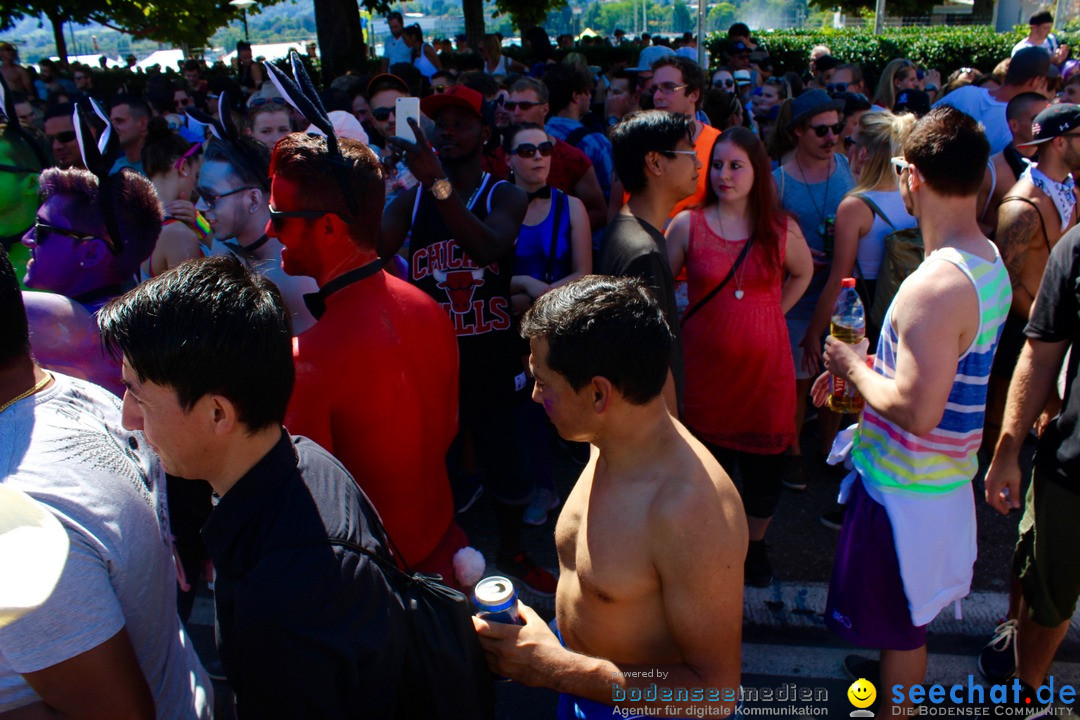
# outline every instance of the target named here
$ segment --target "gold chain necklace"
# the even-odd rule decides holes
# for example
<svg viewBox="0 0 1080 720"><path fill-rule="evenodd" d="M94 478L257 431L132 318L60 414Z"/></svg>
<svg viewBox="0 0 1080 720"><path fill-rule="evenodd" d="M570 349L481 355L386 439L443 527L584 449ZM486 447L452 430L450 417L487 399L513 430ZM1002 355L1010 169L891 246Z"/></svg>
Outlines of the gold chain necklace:
<svg viewBox="0 0 1080 720"><path fill-rule="evenodd" d="M44 388L54 377L45 369L45 377L28 390L19 395L13 399L0 406L0 413L1 413L16 403L35 394Z"/></svg>

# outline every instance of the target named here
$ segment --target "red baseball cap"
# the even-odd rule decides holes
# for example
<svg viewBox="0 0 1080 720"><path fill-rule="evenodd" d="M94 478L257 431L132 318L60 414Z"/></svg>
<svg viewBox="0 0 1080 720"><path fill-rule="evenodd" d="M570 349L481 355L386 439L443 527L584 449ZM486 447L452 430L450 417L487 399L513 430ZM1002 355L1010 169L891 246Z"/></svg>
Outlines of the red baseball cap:
<svg viewBox="0 0 1080 720"><path fill-rule="evenodd" d="M440 94L433 94L421 99L421 112L430 118L434 119L437 113L447 107L454 106L463 108L473 113L482 120L484 119L483 108L484 99L480 93L461 84L458 84Z"/></svg>

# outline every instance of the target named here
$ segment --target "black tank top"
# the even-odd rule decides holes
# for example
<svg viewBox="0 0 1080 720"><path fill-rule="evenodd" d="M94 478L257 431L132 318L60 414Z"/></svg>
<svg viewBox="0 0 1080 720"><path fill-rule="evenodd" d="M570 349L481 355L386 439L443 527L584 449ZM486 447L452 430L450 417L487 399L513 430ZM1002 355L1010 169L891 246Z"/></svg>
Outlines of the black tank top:
<svg viewBox="0 0 1080 720"><path fill-rule="evenodd" d="M512 246L505 256L484 267L479 266L458 243L439 212L436 199L422 187L418 185L409 235L410 282L432 297L445 309L453 323L457 337L460 358L461 402L499 402L524 387L524 378L510 300L514 250ZM504 181L496 181L487 173L483 173L479 186L467 204L475 216L483 221L491 211L491 199L494 188Z"/></svg>
<svg viewBox="0 0 1080 720"><path fill-rule="evenodd" d="M1028 166L1029 160L1026 158L1010 143L1003 149L1003 157L1014 174L1015 177L1019 179Z"/></svg>

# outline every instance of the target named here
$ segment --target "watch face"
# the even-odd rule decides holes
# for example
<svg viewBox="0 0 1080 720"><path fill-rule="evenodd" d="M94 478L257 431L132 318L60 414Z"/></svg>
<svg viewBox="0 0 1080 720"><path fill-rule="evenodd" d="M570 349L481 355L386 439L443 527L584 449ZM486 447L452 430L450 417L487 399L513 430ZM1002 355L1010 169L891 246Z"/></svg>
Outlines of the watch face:
<svg viewBox="0 0 1080 720"><path fill-rule="evenodd" d="M441 179L436 181L432 186L431 191L434 197L439 200L445 200L452 194L452 184L446 179Z"/></svg>

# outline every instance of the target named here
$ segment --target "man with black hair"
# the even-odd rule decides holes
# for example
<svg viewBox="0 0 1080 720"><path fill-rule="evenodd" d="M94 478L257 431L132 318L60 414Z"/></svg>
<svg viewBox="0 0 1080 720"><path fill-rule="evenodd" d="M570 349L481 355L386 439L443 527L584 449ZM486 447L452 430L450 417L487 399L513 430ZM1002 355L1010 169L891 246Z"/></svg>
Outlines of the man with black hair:
<svg viewBox="0 0 1080 720"><path fill-rule="evenodd" d="M551 65L542 80L547 88L551 115L547 122L546 127L548 133L585 153L592 163L605 198L609 196L611 188L612 150L610 141L601 131L584 125L581 120L589 112L594 83L587 72L574 66L564 65Z"/></svg>
<svg viewBox="0 0 1080 720"><path fill-rule="evenodd" d="M1012 136L1006 116L1007 103L1016 96L1027 91L1047 95L1047 79L1051 62L1049 53L1040 47L1025 47L1013 55L1001 87L991 91L979 86L969 85L958 88L949 93L936 103L934 107L950 106L959 109L983 124L991 147L991 155L1000 152L1011 142Z"/></svg>
<svg viewBox="0 0 1080 720"><path fill-rule="evenodd" d="M1062 103L1049 106L1035 117L1032 127L1038 129L1021 146L1037 150L1038 161L1027 166L999 205L995 241L1007 266L1013 290L1012 305L995 359L991 378L984 443L988 451L996 445L1004 410L1007 389L1025 340L1024 332L1036 294L1053 247L1077 222L1075 183L1072 174L1080 172L1080 147L1073 133L1080 129L1080 105ZM1047 418L1057 414L1056 398L1047 409Z"/></svg>
<svg viewBox="0 0 1080 720"><path fill-rule="evenodd" d="M46 140L50 143L52 153L58 167L62 169L85 167L78 144L73 121L74 106L68 103L49 106L46 110L44 116L44 129Z"/></svg>
<svg viewBox="0 0 1080 720"><path fill-rule="evenodd" d="M629 195L629 199L606 229L600 273L621 277L638 277L653 291L675 336L669 360L671 376L664 388L664 396L673 415L678 415L683 384L683 364L678 332L679 316L674 297L674 283L662 230L676 205L697 187L702 164L693 148L694 121L689 115L653 110L631 114L612 130L615 169Z"/></svg>
<svg viewBox="0 0 1080 720"><path fill-rule="evenodd" d="M653 293L635 279L588 276L542 295L522 320L522 332L530 341L530 366L537 381L532 399L542 404L562 438L593 445L591 456L567 500L554 532L561 567L556 606L558 637L530 607L521 604L522 626L473 619L494 672L529 685L561 691L559 719L668 715L662 700L626 701L627 691L651 689L663 693L676 688L732 688L730 692L682 706L730 717L739 680L742 601L742 558L747 548L747 528L738 492L709 451L671 414L663 396L674 338Z"/></svg>
<svg viewBox="0 0 1080 720"><path fill-rule="evenodd" d="M262 144L247 136L240 136L235 142L215 140L207 145L196 189L201 197L196 207L207 219L215 238L210 253L214 255L230 253L242 258L252 269L270 279L278 288L290 313L293 332L298 335L313 325L315 321L303 300L303 295L317 291L317 285L311 277L289 275L282 268L282 245L278 239L270 236L266 231L271 218L269 207L269 150Z"/></svg>
<svg viewBox="0 0 1080 720"><path fill-rule="evenodd" d="M57 585L43 605L0 629L0 708L4 717L181 717L208 720L212 711L212 687L176 614L176 581L161 468L140 435L122 430L120 400L98 386L39 366L31 355L26 314L16 275L5 253L0 253L0 485L28 493L53 513L63 526L69 544L66 563ZM32 553L35 548L27 544L20 552Z"/></svg>
<svg viewBox="0 0 1080 720"><path fill-rule="evenodd" d="M1028 47L1036 47L1044 49L1051 55L1051 63L1056 66L1062 65L1068 57L1069 49L1067 45L1061 44L1056 36L1052 34L1053 26L1053 15L1048 11L1042 11L1034 14L1029 18L1029 35L1014 45L1010 56L1014 56L1021 50Z"/></svg>
<svg viewBox="0 0 1080 720"><path fill-rule="evenodd" d="M367 553L390 559L379 516L344 468L325 450L304 437L290 436L282 424L294 379L290 321L276 286L232 256L191 260L140 285L102 310L99 321L105 344L124 365L123 424L142 433L168 473L179 481L205 479L220 499L202 532L215 568L215 599L219 653L237 702L238 717L395 717L403 659L408 640L402 609L380 567Z"/></svg>
<svg viewBox="0 0 1080 720"><path fill-rule="evenodd" d="M976 552L975 511L971 482L977 470L985 407L987 377L1011 297L1004 263L979 228L973 211L990 145L978 124L969 116L952 108L938 108L920 119L903 142L903 157L893 160L900 172L900 191L908 211L918 220L928 258L901 286L887 312L871 370L857 348L830 335L824 355L826 369L813 386L814 404L823 405L829 391L829 373L853 384L866 402L850 454L854 469L841 485L841 500L847 502L825 612L826 626L850 643L881 650L880 686L912 689L923 681L926 668L926 626L945 608L969 594ZM912 693L886 693L878 712L880 718L912 714ZM847 666L867 678L853 656Z"/></svg>
<svg viewBox="0 0 1080 720"><path fill-rule="evenodd" d="M471 432L484 488L493 496L500 539L495 564L500 572L513 577L534 593L550 597L555 591L555 577L529 559L522 546L523 514L534 490L515 458L514 405L525 401L526 378L513 325L510 284L513 272L514 245L529 203L525 193L509 183L494 180L482 168L482 147L490 139L492 114L479 93L459 84L447 92L422 99L421 110L435 121L434 149L410 118L418 144L395 138L391 141L420 183L394 200L385 213L378 245L379 257L390 258L408 241L409 279L441 304L454 323L460 358L459 427ZM470 506L481 488L466 488L458 508ZM460 433L448 460L456 466L461 461L462 439Z"/></svg>
<svg viewBox="0 0 1080 720"><path fill-rule="evenodd" d="M28 288L49 292L26 293L25 301L35 356L44 366L92 381L118 394L122 391L118 365L101 352L94 315L106 302L122 293L138 272L139 265L149 257L161 230L162 212L154 187L146 178L129 170L112 175L104 189L98 178L86 170L50 168L41 173L39 184L42 200L33 226L21 240L31 253L24 281ZM105 208L111 208L115 222L110 224Z"/></svg>
<svg viewBox="0 0 1080 720"><path fill-rule="evenodd" d="M994 238L997 226L999 205L1002 200L1026 169L1031 159L1036 155L1037 147L1027 144L1032 138L1032 125L1034 118L1048 106L1049 102L1043 93L1025 92L1011 98L1006 107L1006 119L1013 138L1003 150L990 158L980 191L978 208L980 224L990 238Z"/></svg>
<svg viewBox="0 0 1080 720"><path fill-rule="evenodd" d="M114 101L109 111L109 119L123 152L114 165L112 173L117 173L124 168L130 168L141 174L145 175L141 159L141 155L148 130L148 124L151 113L148 104L140 97L132 95L119 95Z"/></svg>
<svg viewBox="0 0 1080 720"><path fill-rule="evenodd" d="M693 147L702 166L709 166L711 151L720 131L697 119L697 112L701 106L706 85L706 76L700 66L695 62L686 58L673 55L665 55L652 62L653 75L650 86L642 90L642 94L650 97L654 108L688 116L693 129L692 136ZM708 182L708 173L699 173L697 185L693 192L679 201L671 211L670 218L684 209L698 204L704 200L706 186Z"/></svg>
<svg viewBox="0 0 1080 720"><path fill-rule="evenodd" d="M349 169L347 188L335 181L334 159L328 154L323 137L296 133L280 140L272 157L271 235L283 243L282 260L287 273L314 277L320 288L317 296L323 312L312 329L296 339L293 349L297 378L285 422L292 432L309 437L337 457L369 496L386 525L403 562L418 571L441 575L447 583L457 586L451 557L468 542L454 519L454 508L445 459L457 430L458 366L456 336L445 312L423 291L382 271L383 262L375 255L383 206L383 168L373 152L356 141L338 138L338 147ZM355 210L346 203L346 191L357 200ZM306 191L317 184L323 188L317 194Z"/></svg>

